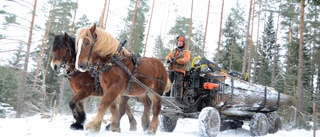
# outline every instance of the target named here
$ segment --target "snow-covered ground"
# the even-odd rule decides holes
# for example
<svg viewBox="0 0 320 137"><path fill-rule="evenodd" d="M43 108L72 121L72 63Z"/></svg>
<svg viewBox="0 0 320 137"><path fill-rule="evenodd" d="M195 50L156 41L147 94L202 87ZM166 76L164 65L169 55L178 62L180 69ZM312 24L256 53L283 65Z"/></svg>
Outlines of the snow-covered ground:
<svg viewBox="0 0 320 137"><path fill-rule="evenodd" d="M4 118L0 119L0 136L3 137L61 137L86 137L85 131L75 131L70 129L69 127L72 122L73 118L72 116L60 115L55 116L51 122L51 118L47 119L42 119L39 115L31 117L18 119L14 118ZM198 133L198 123L197 119L179 119L175 130L170 133L158 131L154 137L166 137L171 136L195 137L199 136ZM138 131L129 131L129 126L127 116L124 116L121 121L121 128L122 132L120 133L109 132L104 130L106 124L102 124L101 131L94 137L129 137L133 137L150 136L144 134L140 125L140 118L136 117L138 124ZM269 134L264 137L313 137L313 131L299 130L295 130L287 131L281 130L275 134ZM246 137L250 136L250 133L248 123L245 123L242 128L234 130L227 130L219 133L217 137ZM95 115L89 114L87 121L92 119L91 118ZM317 131L316 134L319 135L320 131ZM105 118L106 119L110 118L107 115Z"/></svg>

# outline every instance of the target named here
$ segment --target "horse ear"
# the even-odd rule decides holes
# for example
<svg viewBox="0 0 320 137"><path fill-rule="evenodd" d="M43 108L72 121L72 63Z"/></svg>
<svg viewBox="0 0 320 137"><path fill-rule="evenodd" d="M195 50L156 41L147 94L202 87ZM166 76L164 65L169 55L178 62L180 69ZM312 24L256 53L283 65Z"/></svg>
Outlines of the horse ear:
<svg viewBox="0 0 320 137"><path fill-rule="evenodd" d="M69 39L69 35L65 32L64 35L64 37L67 41Z"/></svg>
<svg viewBox="0 0 320 137"><path fill-rule="evenodd" d="M96 24L94 23L92 27L90 29L91 34L93 34L95 32L96 28Z"/></svg>

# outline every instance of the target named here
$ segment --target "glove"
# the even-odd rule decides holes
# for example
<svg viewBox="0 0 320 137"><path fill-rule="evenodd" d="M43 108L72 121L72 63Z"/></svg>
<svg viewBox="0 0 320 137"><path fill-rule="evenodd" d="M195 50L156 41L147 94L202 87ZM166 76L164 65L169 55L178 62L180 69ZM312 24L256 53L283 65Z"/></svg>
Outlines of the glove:
<svg viewBox="0 0 320 137"><path fill-rule="evenodd" d="M176 62L176 58L172 57L171 60L172 62Z"/></svg>
<svg viewBox="0 0 320 137"><path fill-rule="evenodd" d="M176 61L177 60L173 57L169 59L168 60L167 62L168 64Z"/></svg>

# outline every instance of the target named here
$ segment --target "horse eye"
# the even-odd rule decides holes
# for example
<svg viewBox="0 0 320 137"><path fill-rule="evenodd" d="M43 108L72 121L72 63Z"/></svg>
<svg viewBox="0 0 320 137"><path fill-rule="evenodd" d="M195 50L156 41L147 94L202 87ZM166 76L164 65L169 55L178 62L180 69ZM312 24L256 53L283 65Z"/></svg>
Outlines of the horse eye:
<svg viewBox="0 0 320 137"><path fill-rule="evenodd" d="M91 43L87 41L83 43L85 44L83 45L87 46Z"/></svg>

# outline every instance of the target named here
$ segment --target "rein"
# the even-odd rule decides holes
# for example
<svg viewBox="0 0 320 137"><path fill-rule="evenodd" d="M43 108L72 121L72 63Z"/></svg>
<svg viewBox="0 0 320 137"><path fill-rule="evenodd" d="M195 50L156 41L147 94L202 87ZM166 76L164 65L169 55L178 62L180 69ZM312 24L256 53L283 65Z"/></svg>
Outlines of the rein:
<svg viewBox="0 0 320 137"><path fill-rule="evenodd" d="M155 95L160 98L163 102L170 104L176 108L177 109L181 111L183 110L177 106L173 103L165 99L162 99L162 96L157 93L150 88L140 81L131 73L129 69L125 66L124 65L121 61L122 60L116 60L114 63L120 66L121 66L122 69L130 76L130 80L134 81L135 82L145 89L149 92L153 93Z"/></svg>

